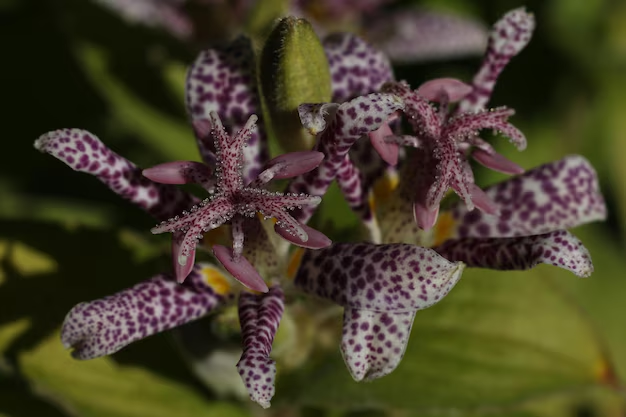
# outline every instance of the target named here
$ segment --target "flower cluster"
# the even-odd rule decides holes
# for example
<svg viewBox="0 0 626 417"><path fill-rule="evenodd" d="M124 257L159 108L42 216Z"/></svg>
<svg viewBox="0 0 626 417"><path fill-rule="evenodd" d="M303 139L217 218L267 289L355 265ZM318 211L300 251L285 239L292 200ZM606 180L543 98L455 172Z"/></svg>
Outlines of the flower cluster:
<svg viewBox="0 0 626 417"><path fill-rule="evenodd" d="M226 48L203 51L189 69L186 90L187 108L204 162L178 161L143 170L106 147L91 133L73 128L46 133L36 141L35 147L56 157L74 169L94 175L121 196L138 205L159 221L152 233L172 232L173 274L164 273L106 298L79 304L68 313L62 331L62 340L76 358L87 359L110 354L137 340L206 315L237 302L244 351L236 367L252 399L267 408L273 396L276 366L270 357L273 340L283 314L289 314L291 292L298 292L326 299L344 308L341 351L351 375L358 381L379 378L392 372L402 360L416 312L441 301L459 280L465 266L518 271L544 263L567 269L579 276L588 276L593 269L589 255L580 241L565 229L607 216L594 169L582 156L571 156L527 171L497 153L479 134L484 128L504 134L521 151L526 145L525 137L509 120L515 112L508 108L485 109L497 78L508 62L528 44L534 25L533 16L518 8L506 14L492 30L483 63L470 85L448 77L429 81L413 90L407 83L395 81L387 57L353 34L334 34L323 41L332 79L333 103L302 103L298 110L302 125L316 137L313 150L290 153L268 160L264 120L256 120L261 108L251 42L242 37ZM334 180L368 233L363 242L333 244L323 233L306 225ZM483 190L475 184L469 161L471 157L488 168L516 176ZM233 249L213 243L210 254L217 263L195 263L195 258L210 244L203 234L219 227L230 228ZM292 283L287 276L288 254L285 241L302 247ZM185 183L198 183L208 192L203 201L175 186ZM267 187L271 179L290 179L284 193ZM440 203L450 188L461 198L444 209ZM412 130L403 132L398 121L405 117ZM383 194L377 186L383 179L388 186ZM272 238L271 227L283 240Z"/></svg>

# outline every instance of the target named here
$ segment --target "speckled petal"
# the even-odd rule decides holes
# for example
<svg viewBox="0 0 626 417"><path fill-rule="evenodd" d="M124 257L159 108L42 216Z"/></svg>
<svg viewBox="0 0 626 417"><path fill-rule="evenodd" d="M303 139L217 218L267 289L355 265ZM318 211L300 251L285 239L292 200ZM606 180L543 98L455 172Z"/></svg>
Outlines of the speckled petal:
<svg viewBox="0 0 626 417"><path fill-rule="evenodd" d="M290 191L296 193L303 192L314 195L324 195L332 181L337 178L344 192L348 191L347 197L352 208L366 221L373 218L367 203L367 196L363 194L363 188L356 182L360 180L358 169L352 165L348 153L352 145L363 136L378 129L396 111L404 107L404 103L397 96L390 94L371 94L362 96L340 105L333 118L318 137L317 150L324 153L325 158L317 168L293 180L289 187ZM298 212L295 216L300 222L305 223L309 220L315 209L307 207ZM340 180L337 176L340 170L343 174ZM311 110L311 106L301 109L301 113L307 109Z"/></svg>
<svg viewBox="0 0 626 417"><path fill-rule="evenodd" d="M393 74L390 62L385 55L354 34L348 33L337 33L324 38L323 44L330 68L333 94L332 101L338 103L342 103L355 97L379 91L383 84L393 80Z"/></svg>
<svg viewBox="0 0 626 417"><path fill-rule="evenodd" d="M271 352L273 340L279 325L284 309L284 294L280 286L272 286L266 294L255 294L242 292L239 299L239 317L242 331L243 347L243 353L237 365L237 369L250 395L251 399L259 404L264 408L268 408L275 391L276 364L269 356Z"/></svg>
<svg viewBox="0 0 626 417"><path fill-rule="evenodd" d="M85 172L95 176L117 194L137 205L158 219L162 219L170 217L193 205L198 200L189 194L180 190L174 186L155 183L142 175L142 170L126 159L115 153L108 148L94 135L86 131L78 129L63 129L50 132L41 136L34 144L35 148L43 152L48 153L65 163L73 169L80 172Z"/></svg>
<svg viewBox="0 0 626 417"><path fill-rule="evenodd" d="M441 300L452 288L460 278L463 268L462 264L448 261L430 249L407 244L396 244L378 245L366 243L353 244L342 243L314 251L306 251L295 279L295 285L307 293L329 299L342 306L361 310L402 313L427 308Z"/></svg>
<svg viewBox="0 0 626 417"><path fill-rule="evenodd" d="M371 21L364 25L366 37L371 40L373 44L383 51L395 62L413 62L453 58L479 54L484 51L487 41L487 29L480 23L475 20L459 16L415 9L398 8L394 11L372 15Z"/></svg>
<svg viewBox="0 0 626 417"><path fill-rule="evenodd" d="M407 345L416 311L402 313L380 312L346 308L344 312L343 334L341 345L341 351L345 362L352 376L356 381L371 380L382 377L392 372L398 365L402 359Z"/></svg>
<svg viewBox="0 0 626 417"><path fill-rule="evenodd" d="M593 221L606 219L606 209L595 171L588 161L581 156L573 155L531 170L522 175L487 188L484 192L498 205L501 214L497 217L478 211L469 211L461 204L454 207L451 212L458 226L452 237L508 237L541 234L556 230L570 228Z"/></svg>
<svg viewBox="0 0 626 417"><path fill-rule="evenodd" d="M232 135L240 130L252 114L260 112L260 104L257 92L254 57L251 41L244 37L240 37L227 47L219 49L209 49L202 52L191 66L187 74L186 95L187 110L192 120L203 119L209 119L210 112L217 111L223 123L227 133ZM267 152L263 125L259 125L253 132L244 153L245 162L244 175L245 182L249 183L260 171L262 164L267 157ZM210 147L209 151L213 151L211 142L198 137L198 142L202 154L211 154L203 148Z"/></svg>
<svg viewBox="0 0 626 417"><path fill-rule="evenodd" d="M486 110L479 110L474 113L462 113L450 119L446 124L444 134L448 136L453 137L458 141L474 137L480 130L487 129L491 129L504 135L521 151L525 149L527 144L526 139L522 132L506 121L515 113L512 109L501 107L501 108Z"/></svg>
<svg viewBox="0 0 626 417"><path fill-rule="evenodd" d="M524 270L532 268L541 263L545 263L566 269L581 277L588 277L593 271L593 267L589 253L580 240L565 230L560 230L541 235L510 238L466 238L448 241L434 249L448 259L466 263L468 266L502 270Z"/></svg>
<svg viewBox="0 0 626 417"><path fill-rule="evenodd" d="M534 16L522 7L508 12L495 24L491 32L487 49L482 65L473 80L473 91L460 102L459 108L460 112L474 112L484 108L489 100L498 77L508 62L522 50L529 42L535 26Z"/></svg>
<svg viewBox="0 0 626 417"><path fill-rule="evenodd" d="M196 265L185 284L177 284L170 276L162 274L118 293L98 300L78 304L66 316L61 332L61 339L65 348L73 348L72 356L78 359L90 359L114 353L132 342L197 319L224 305L234 298L227 285L216 286L210 283L204 270L212 266Z"/></svg>

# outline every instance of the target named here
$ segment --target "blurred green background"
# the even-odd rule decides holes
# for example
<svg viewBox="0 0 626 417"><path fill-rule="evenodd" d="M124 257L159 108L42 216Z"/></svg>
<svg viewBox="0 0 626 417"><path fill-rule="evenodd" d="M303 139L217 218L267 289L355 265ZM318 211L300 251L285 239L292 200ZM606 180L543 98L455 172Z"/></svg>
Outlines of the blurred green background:
<svg viewBox="0 0 626 417"><path fill-rule="evenodd" d="M279 373L273 407L266 412L251 402L220 396L193 373L167 332L136 343L110 357L84 362L73 361L60 344L58 331L65 315L75 303L108 295L168 268L167 244L147 232L154 222L88 175L75 173L54 158L38 153L31 144L39 135L58 128L77 127L92 131L114 150L143 166L176 159L198 159L191 130L187 127L182 96L185 66L193 60L198 46L183 43L158 30L130 24L93 2L74 0L0 0L0 96L2 100L2 147L0 163L0 416L4 417L273 416L394 416L398 417L459 416L609 417L626 415L625 393L622 384L626 371L626 167L626 154L626 2L603 0L473 0L428 0L417 4L459 12L491 25L507 10L523 5L536 14L538 27L529 47L504 70L491 103L517 109L513 122L525 132L530 146L519 154L502 140L495 141L499 150L527 169L574 152L587 156L598 171L609 211L609 221L574 230L592 253L596 271L590 279L579 279L559 269L543 266L529 272L504 273L471 269L445 301L417 315L407 354L395 373L371 384L353 383L336 349L329 354L314 356L304 367ZM477 58L397 67L396 74L415 85L431 77L454 76L469 80L481 61ZM482 185L501 179L480 170Z"/></svg>

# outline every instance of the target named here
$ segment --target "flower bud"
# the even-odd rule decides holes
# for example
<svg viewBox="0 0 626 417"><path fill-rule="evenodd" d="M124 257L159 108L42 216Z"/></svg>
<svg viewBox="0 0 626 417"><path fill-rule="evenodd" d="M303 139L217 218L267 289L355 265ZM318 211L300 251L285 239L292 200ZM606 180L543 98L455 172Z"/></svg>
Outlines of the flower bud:
<svg viewBox="0 0 626 417"><path fill-rule="evenodd" d="M303 103L329 102L331 98L331 88L329 67L324 50L311 25L305 20L292 17L287 17L280 20L269 36L262 50L260 72L261 88L272 131L284 148L289 151L310 150L314 142L314 137L302 127L298 114L298 106Z"/></svg>

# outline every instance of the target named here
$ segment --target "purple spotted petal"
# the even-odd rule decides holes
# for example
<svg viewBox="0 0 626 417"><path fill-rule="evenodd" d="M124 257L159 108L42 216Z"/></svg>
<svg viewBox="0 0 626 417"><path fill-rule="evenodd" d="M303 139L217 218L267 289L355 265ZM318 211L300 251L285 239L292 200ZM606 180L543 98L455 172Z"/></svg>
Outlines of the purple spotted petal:
<svg viewBox="0 0 626 417"><path fill-rule="evenodd" d="M352 376L356 381L371 380L382 377L392 372L399 364L404 354L408 341L411 329L416 312L404 312L400 313L380 312L346 308L344 312L343 334L341 345L341 351L345 362Z"/></svg>
<svg viewBox="0 0 626 417"><path fill-rule="evenodd" d="M429 307L442 299L459 280L463 268L462 264L448 261L430 249L406 244L396 244L378 245L367 243L358 243L354 244L340 243L320 250L306 251L295 279L295 285L307 293L329 299L342 306L357 309L382 312L411 312Z"/></svg>
<svg viewBox="0 0 626 417"><path fill-rule="evenodd" d="M473 80L473 91L460 102L459 111L464 112L474 112L484 108L489 100L498 77L509 61L521 51L529 42L535 26L535 20L533 15L525 11L523 7L508 12L495 24L491 32L487 49L482 65Z"/></svg>
<svg viewBox="0 0 626 417"><path fill-rule="evenodd" d="M365 135L378 129L396 111L403 108L404 104L397 96L389 94L371 94L362 96L340 105L337 109L335 115L323 131L319 134L317 150L324 153L325 158L317 168L293 180L288 188L292 192L299 193L303 192L314 195L324 195L332 181L336 179L350 206L367 224L373 217L367 202L367 196L363 195L363 190L359 171L352 163L348 155L349 150L356 141ZM301 223L306 223L313 214L314 208L306 207L295 215ZM308 110L319 113L319 108L308 106L300 109L301 116Z"/></svg>
<svg viewBox="0 0 626 417"><path fill-rule="evenodd" d="M588 161L583 157L574 155L536 168L522 175L485 189L486 194L498 205L501 214L498 218L478 211L469 211L461 203L452 209L452 215L459 224L455 236L464 237L508 237L540 234L573 227L593 221L606 219L606 209L595 171Z"/></svg>
<svg viewBox="0 0 626 417"><path fill-rule="evenodd" d="M243 353L237 365L237 369L250 395L251 399L259 404L264 408L268 408L275 391L275 382L276 368L275 363L269 356L271 352L273 340L279 325L284 309L284 294L280 286L273 286L266 294L241 293L239 301L239 317L242 331L243 347Z"/></svg>
<svg viewBox="0 0 626 417"><path fill-rule="evenodd" d="M386 375L395 369L404 354L415 312L433 305L443 298L459 280L464 264L450 262L429 249L407 244L376 245L367 243L336 244L328 248L315 251L306 251L295 279L295 286L308 293L331 300L344 307L344 324L341 350L346 364L355 380L370 380Z"/></svg>
<svg viewBox="0 0 626 417"><path fill-rule="evenodd" d="M560 230L541 235L510 238L465 238L447 241L442 245L433 249L448 259L464 262L471 267L477 267L502 270L524 270L532 268L541 263L557 266L568 270L581 277L588 277L593 271L593 267L589 253L580 240L565 230Z"/></svg>
<svg viewBox="0 0 626 417"><path fill-rule="evenodd" d="M413 62L453 58L478 54L484 51L487 41L487 30L482 24L474 20L454 15L414 9L399 8L394 11L373 15L371 21L364 26L366 37L376 46L387 54L393 62Z"/></svg>
<svg viewBox="0 0 626 417"><path fill-rule="evenodd" d="M197 200L192 196L173 186L155 183L142 175L142 171L131 162L110 150L94 135L86 131L78 129L63 129L50 132L41 136L34 144L35 148L59 159L76 171L85 172L95 176L117 194L137 205L158 219L168 218L193 205Z"/></svg>
<svg viewBox="0 0 626 417"><path fill-rule="evenodd" d="M393 80L393 73L389 60L382 52L377 50L356 35L349 33L337 33L324 38L323 44L329 64L332 84L332 101L336 103L342 103L355 97L379 91L383 84Z"/></svg>
<svg viewBox="0 0 626 417"><path fill-rule="evenodd" d="M177 284L170 276L162 274L118 293L98 300L78 304L67 314L61 330L61 339L65 348L73 348L72 356L78 359L90 359L114 353L132 342L191 321L201 317L231 301L234 296L230 293L217 293L205 280L201 266L197 264L184 285Z"/></svg>
<svg viewBox="0 0 626 417"><path fill-rule="evenodd" d="M201 53L189 69L187 76L186 91L186 100L187 110L192 120L209 120L211 111L217 112L224 125L227 133L232 135L241 129L251 115L260 112L260 104L257 92L254 57L251 41L241 36L226 48L208 49ZM249 183L260 171L262 164L267 157L264 128L260 125L252 131L248 144L244 151L245 164L244 173L245 183ZM202 155L209 155L213 150L211 140L207 141L198 135L198 142ZM197 134L203 130L195 129ZM204 160L208 165L212 162Z"/></svg>

